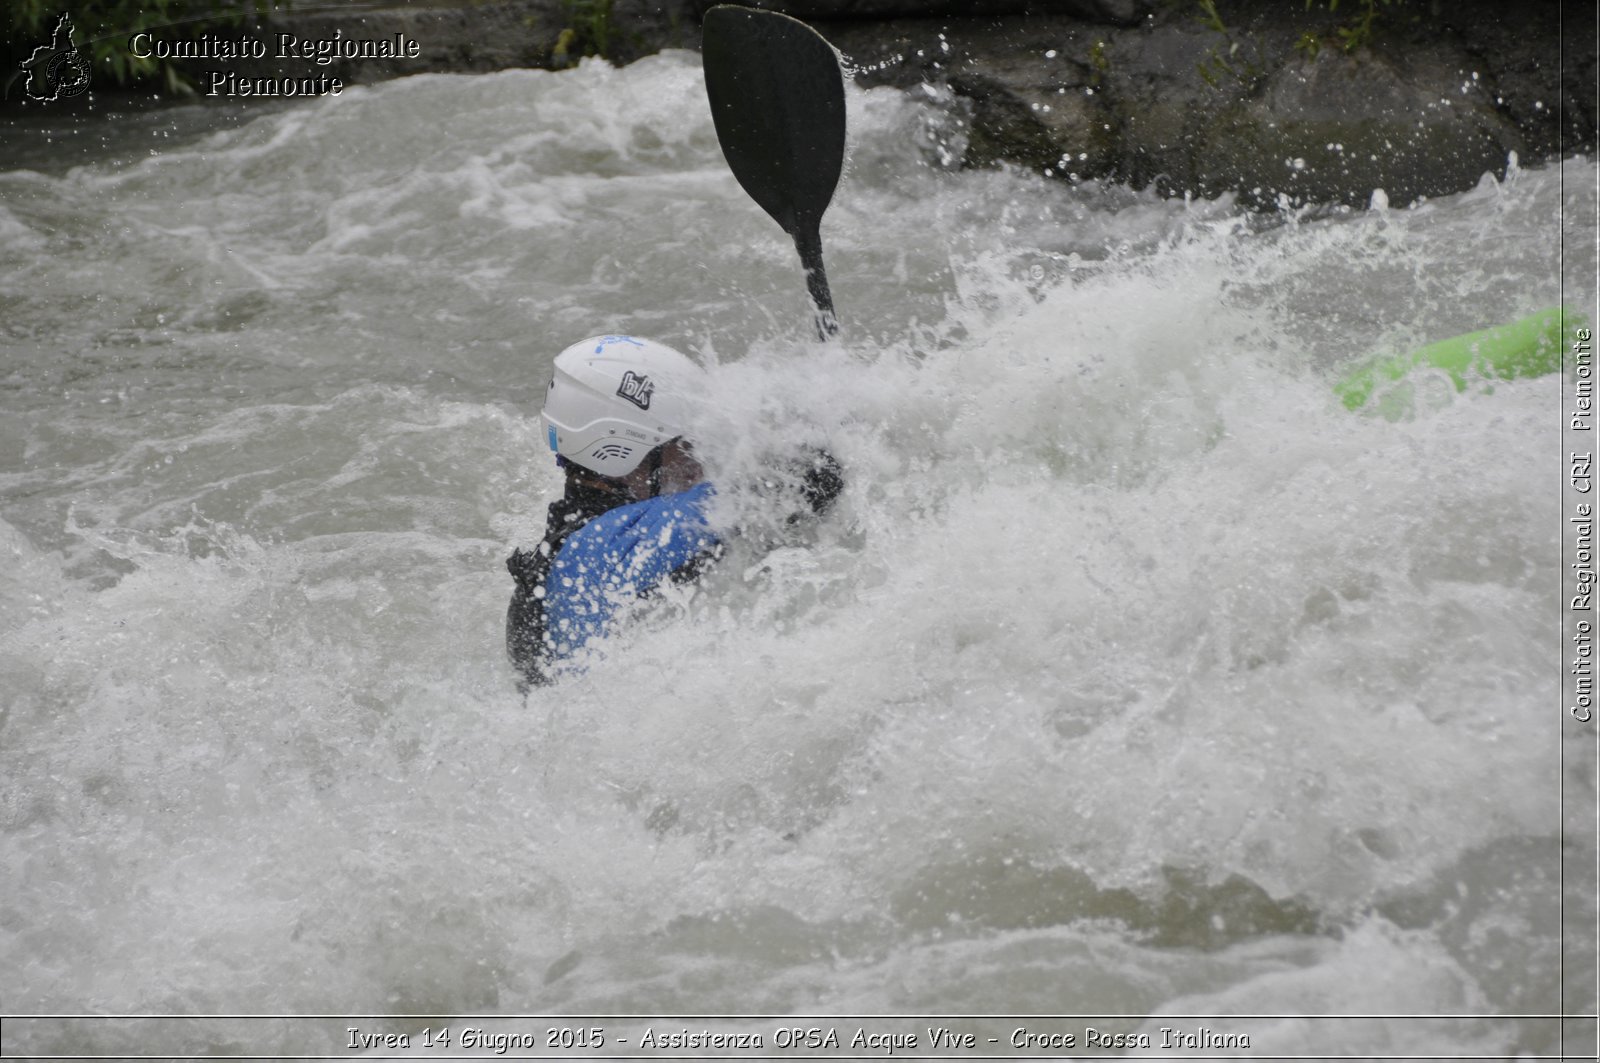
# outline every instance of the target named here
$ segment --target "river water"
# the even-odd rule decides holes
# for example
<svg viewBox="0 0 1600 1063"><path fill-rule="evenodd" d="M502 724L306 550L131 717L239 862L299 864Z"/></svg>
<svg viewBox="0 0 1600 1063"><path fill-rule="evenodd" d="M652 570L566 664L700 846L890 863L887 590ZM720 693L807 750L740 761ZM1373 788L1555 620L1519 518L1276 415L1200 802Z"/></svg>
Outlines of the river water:
<svg viewBox="0 0 1600 1063"><path fill-rule="evenodd" d="M669 52L626 68L415 77L240 116L190 106L20 129L0 184L0 954L0 1010L14 1014L1102 1014L1101 1029L1148 1033L1180 1016L1254 1015L1255 1046L1301 1055L1554 1053L1558 1026L1526 1016L1593 1007L1594 977L1560 960L1593 939L1593 843L1570 839L1563 930L1562 806L1594 805L1592 743L1560 748L1561 377L1452 390L1424 377L1403 418L1351 414L1330 391L1342 364L1508 320L1560 302L1591 310L1595 161L1575 157L1414 207L1270 214L1003 171L960 172L961 129L945 99L851 89L851 160L822 232L844 333L833 347L815 342L793 246L741 192L721 160L694 55ZM789 533L761 496L729 488L722 519L747 531L700 587L664 595L563 684L521 700L502 651L508 551L535 542L558 481L535 418L553 354L591 333L649 334L710 365L701 448L718 483L746 483L770 454L821 443L847 467L848 491L821 526ZM9 1022L7 1052L341 1052L346 1025L223 1019L145 1028L84 1020ZM1343 1024L1296 1015L1397 1015ZM424 1019L366 1026L416 1033Z"/></svg>

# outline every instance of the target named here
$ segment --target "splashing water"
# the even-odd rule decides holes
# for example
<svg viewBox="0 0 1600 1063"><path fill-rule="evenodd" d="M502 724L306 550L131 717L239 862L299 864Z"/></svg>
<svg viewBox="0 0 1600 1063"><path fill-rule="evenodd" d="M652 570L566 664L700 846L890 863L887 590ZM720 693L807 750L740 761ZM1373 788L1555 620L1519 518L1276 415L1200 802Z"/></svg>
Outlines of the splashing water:
<svg viewBox="0 0 1600 1063"><path fill-rule="evenodd" d="M199 108L162 112L180 132L142 159L120 147L87 164L0 172L5 367L0 386L0 896L0 1011L386 1013L965 1012L1530 1014L1558 1010L1561 944L1559 683L1548 633L1558 593L1559 377L1454 392L1423 379L1416 416L1397 422L1347 413L1329 390L1339 366L1596 294L1559 253L1593 238L1595 163L1574 158L1411 209L1260 217L1108 187L953 169L961 128L937 102L852 89L852 159L822 233L845 333L839 346L816 345L792 248L726 173L704 105L696 57L670 53L625 68L403 79L202 133ZM849 470L837 515L775 548L762 499L729 489L723 519L751 530L699 587L668 592L569 681L520 701L502 652L506 552L536 539L557 480L534 417L552 356L574 338L603 331L647 334L696 352L711 368L702 450L719 484L748 481L771 453L820 442ZM1391 1019L1336 1047L1285 1021L1281 1051L1553 1052L1548 1025ZM296 1028L186 1026L187 1050L317 1051ZM121 1050L106 1026L36 1023L21 1050ZM1592 764L1569 750L1569 800L1593 803Z"/></svg>

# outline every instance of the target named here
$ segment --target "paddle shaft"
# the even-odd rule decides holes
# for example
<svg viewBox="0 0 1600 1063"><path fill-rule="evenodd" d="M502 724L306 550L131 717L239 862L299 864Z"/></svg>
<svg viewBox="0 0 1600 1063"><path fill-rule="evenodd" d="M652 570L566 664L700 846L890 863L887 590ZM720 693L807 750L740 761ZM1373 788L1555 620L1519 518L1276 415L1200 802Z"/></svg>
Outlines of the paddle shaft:
<svg viewBox="0 0 1600 1063"><path fill-rule="evenodd" d="M795 246L806 273L807 288L815 309L816 323L819 339L826 341L838 333L839 327L822 258L822 247L819 229L814 227L798 227L793 235Z"/></svg>

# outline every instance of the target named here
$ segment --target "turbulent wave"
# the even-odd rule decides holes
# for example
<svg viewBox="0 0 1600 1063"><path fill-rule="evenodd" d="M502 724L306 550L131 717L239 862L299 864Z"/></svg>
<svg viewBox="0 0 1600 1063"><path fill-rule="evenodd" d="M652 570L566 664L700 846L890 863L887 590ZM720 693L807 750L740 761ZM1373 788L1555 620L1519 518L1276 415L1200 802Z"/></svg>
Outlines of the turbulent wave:
<svg viewBox="0 0 1600 1063"><path fill-rule="evenodd" d="M5 365L0 450L0 916L0 1000L7 1012L405 1012L965 1012L1529 1014L1556 1010L1561 945L1559 692L1549 634L1558 583L1559 377L1454 390L1424 379L1408 420L1351 415L1328 386L1339 365L1595 295L1561 270L1562 226L1594 214L1595 163L1577 158L1416 207L1252 218L1225 202L1171 202L1123 189L953 168L962 132L948 101L852 90L850 168L822 232L845 332L838 346L813 343L793 249L725 172L692 56L668 54L626 68L404 79L208 132L184 109L150 154L0 175ZM598 332L647 333L694 351L711 367L703 450L743 539L701 587L664 596L561 686L520 701L501 651L505 552L536 537L555 481L533 419L551 357L571 339ZM750 482L770 454L825 444L848 468L848 489L830 521L789 539ZM1551 1052L1549 1028L1532 1022L1394 1021L1356 1030L1340 1051ZM35 1025L29 1051L125 1050L110 1026ZM203 1052L247 1036L224 1023L172 1035ZM247 1034L260 1051L306 1050L287 1025ZM1330 1050L1285 1019L1281 1052Z"/></svg>

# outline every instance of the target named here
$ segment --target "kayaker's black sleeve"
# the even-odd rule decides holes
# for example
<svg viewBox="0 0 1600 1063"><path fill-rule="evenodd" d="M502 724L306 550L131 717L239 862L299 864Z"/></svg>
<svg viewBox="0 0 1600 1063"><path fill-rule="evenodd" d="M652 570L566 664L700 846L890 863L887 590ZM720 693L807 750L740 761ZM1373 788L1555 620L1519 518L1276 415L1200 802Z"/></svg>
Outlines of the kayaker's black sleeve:
<svg viewBox="0 0 1600 1063"><path fill-rule="evenodd" d="M507 560L507 567L516 583L506 617L506 645L508 656L519 675L518 688L524 694L532 686L548 685L552 681L546 669L550 656L550 649L545 638L544 586L551 564L552 548L548 538L532 551L516 549Z"/></svg>
<svg viewBox="0 0 1600 1063"><path fill-rule="evenodd" d="M531 687L549 685L553 680L549 671L553 646L547 635L544 603L546 587L555 555L567 537L594 517L626 501L624 495L587 488L569 478L564 497L548 506L545 534L539 545L532 551L516 549L505 564L516 583L506 617L506 647L509 658L519 674L518 690L525 695Z"/></svg>

